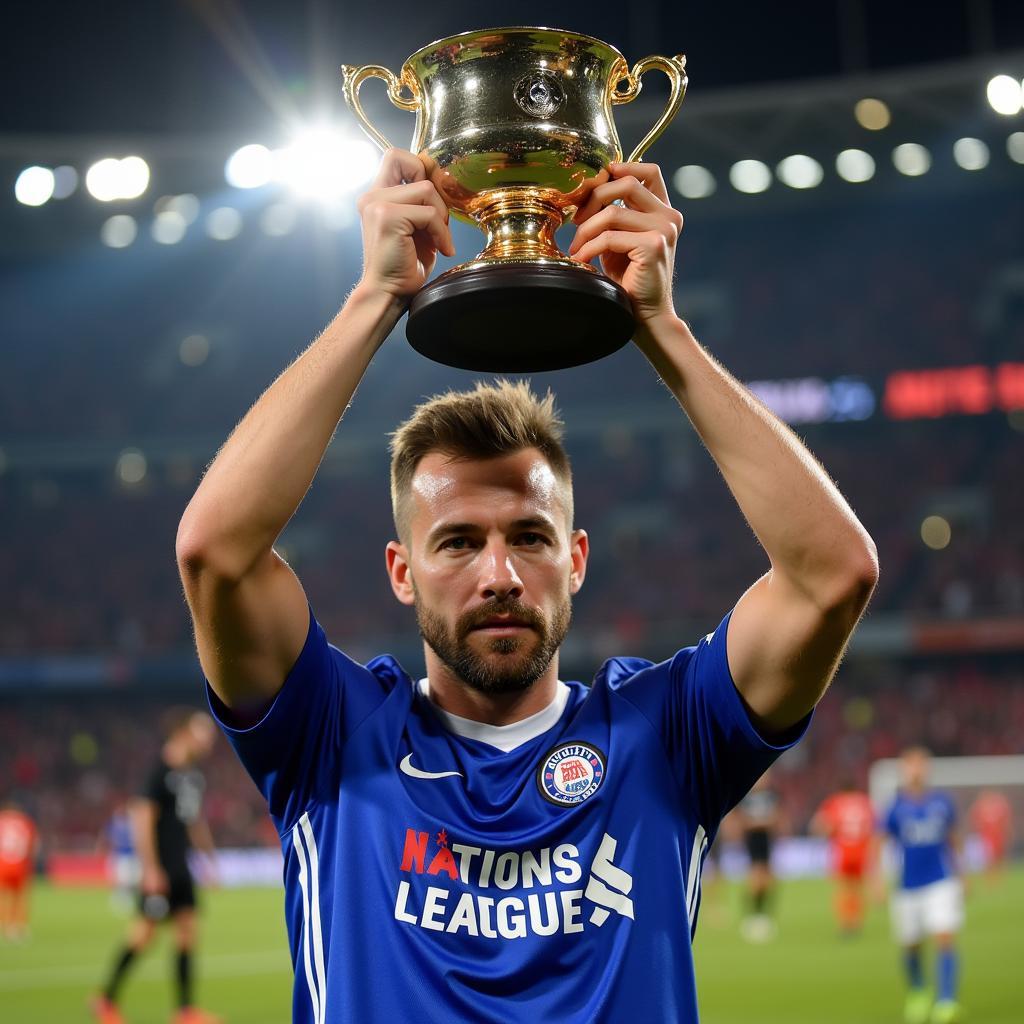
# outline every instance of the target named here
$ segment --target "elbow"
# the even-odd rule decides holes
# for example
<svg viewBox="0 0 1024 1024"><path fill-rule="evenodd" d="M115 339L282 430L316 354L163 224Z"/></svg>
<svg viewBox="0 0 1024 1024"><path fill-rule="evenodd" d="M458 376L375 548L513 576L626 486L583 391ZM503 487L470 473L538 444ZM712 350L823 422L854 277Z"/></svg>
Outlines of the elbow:
<svg viewBox="0 0 1024 1024"><path fill-rule="evenodd" d="M880 570L876 544L863 529L856 543L851 544L842 569L837 575L835 586L827 603L832 613L843 615L851 620L851 625L859 619L865 610L878 583Z"/></svg>
<svg viewBox="0 0 1024 1024"><path fill-rule="evenodd" d="M175 555L180 577L188 593L203 579L215 579L223 583L238 582L244 576L244 571L231 556L228 546L212 537L209 529L187 510L179 523L175 544Z"/></svg>

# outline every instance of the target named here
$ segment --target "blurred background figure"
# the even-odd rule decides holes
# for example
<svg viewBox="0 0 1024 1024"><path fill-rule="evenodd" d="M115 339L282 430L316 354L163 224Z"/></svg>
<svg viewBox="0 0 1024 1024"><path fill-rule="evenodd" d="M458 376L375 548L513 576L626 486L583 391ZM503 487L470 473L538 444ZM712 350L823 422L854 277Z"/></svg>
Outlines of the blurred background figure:
<svg viewBox="0 0 1024 1024"><path fill-rule="evenodd" d="M111 883L111 903L119 911L129 911L135 903L134 897L140 880L140 865L136 853L130 801L122 800L117 802L109 819L104 825L97 842L97 851L106 855Z"/></svg>
<svg viewBox="0 0 1024 1024"><path fill-rule="evenodd" d="M1012 805L1004 793L993 789L987 789L980 792L970 808L969 819L972 828L982 841L985 860L985 872L989 881L998 881L1004 874L1007 857L1013 835L1012 820Z"/></svg>
<svg viewBox="0 0 1024 1024"><path fill-rule="evenodd" d="M892 897L892 917L896 938L903 950L904 965L909 988L904 1009L906 1024L953 1024L961 1016L957 1000L959 966L955 942L964 921L963 886L960 876L960 849L956 829L956 809L948 793L929 788L930 754L922 747L912 747L902 754L902 788L884 819L884 830L895 846L900 859L899 878ZM930 938L937 948L936 985L934 990L928 985L922 958L923 943Z"/></svg>
<svg viewBox="0 0 1024 1024"><path fill-rule="evenodd" d="M858 934L863 926L865 903L865 881L872 863L875 844L876 821L875 813L868 794L860 790L853 777L844 780L838 792L827 798L815 814L810 827L811 832L829 839L831 867L836 886L833 906L840 935L846 938Z"/></svg>
<svg viewBox="0 0 1024 1024"><path fill-rule="evenodd" d="M193 954L197 939L196 891L187 853L194 845L212 858L214 851L208 828L201 816L205 780L197 765L209 756L217 733L210 715L191 709L173 709L164 716L165 743L131 811L135 846L140 861L139 914L132 924L125 944L118 953L102 993L92 998L91 1009L99 1024L122 1024L123 1018L117 1006L118 993L132 965L153 940L158 924L167 921L174 927L175 979L178 1009L173 1018L174 1024L218 1024L219 1018L193 1005Z"/></svg>
<svg viewBox="0 0 1024 1024"><path fill-rule="evenodd" d="M741 924L741 933L746 940L752 942L766 942L775 937L777 928L773 914L777 885L771 862L773 844L781 826L780 793L773 787L770 770L763 775L737 807L735 814L743 835L743 841L749 860L746 884L747 912Z"/></svg>
<svg viewBox="0 0 1024 1024"><path fill-rule="evenodd" d="M23 942L29 935L30 888L35 868L35 860L38 848L38 837L36 827L32 820L10 800L0 804L0 935L7 940Z"/></svg>

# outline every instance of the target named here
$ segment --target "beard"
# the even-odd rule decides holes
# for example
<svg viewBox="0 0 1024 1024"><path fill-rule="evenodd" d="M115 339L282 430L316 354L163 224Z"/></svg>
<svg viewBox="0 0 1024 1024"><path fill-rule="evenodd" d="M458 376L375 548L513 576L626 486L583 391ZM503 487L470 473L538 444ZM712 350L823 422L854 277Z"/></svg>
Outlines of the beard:
<svg viewBox="0 0 1024 1024"><path fill-rule="evenodd" d="M538 612L513 599L490 602L460 616L452 628L441 615L423 604L417 595L415 605L418 625L422 638L454 675L473 690L487 695L510 694L524 691L534 684L547 668L567 635L571 619L571 600L568 594L556 608L549 622ZM478 652L470 643L470 637L476 627L494 615L508 615L531 627L526 634L487 638L486 654Z"/></svg>

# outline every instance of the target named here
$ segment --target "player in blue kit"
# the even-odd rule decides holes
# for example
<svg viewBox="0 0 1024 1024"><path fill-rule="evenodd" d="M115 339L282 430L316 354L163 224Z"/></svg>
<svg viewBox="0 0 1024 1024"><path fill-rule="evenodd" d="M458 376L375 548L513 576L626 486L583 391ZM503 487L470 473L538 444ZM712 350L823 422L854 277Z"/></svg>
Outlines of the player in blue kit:
<svg viewBox="0 0 1024 1024"><path fill-rule="evenodd" d="M928 788L930 758L927 751L917 746L902 753L903 787L884 818L884 831L897 847L901 858L899 887L893 893L891 910L896 939L903 948L909 989L904 1012L907 1024L951 1024L961 1016L957 1001L958 961L954 938L964 922L963 891L957 868L959 857L955 808L948 794ZM938 949L936 999L926 985L921 960L921 942L932 936Z"/></svg>
<svg viewBox="0 0 1024 1024"><path fill-rule="evenodd" d="M874 545L834 485L797 438L700 348L672 306L673 259L682 218L670 205L661 173L653 164L615 165L578 214L572 253L582 263L595 258L631 295L637 320L636 342L683 406L768 555L770 565L711 634L659 665L628 656L607 661L589 686L559 678L559 649L570 625L571 598L584 584L590 539L575 523L570 467L551 400L507 382L428 400L392 436L392 500L398 538L387 545L387 570L394 595L414 611L424 642L426 677L417 681L387 655L360 666L327 642L296 576L272 546L301 501L363 373L442 253L454 254L446 209L418 157L392 149L360 205L364 246L364 274L332 324L254 405L212 463L180 523L177 556L213 707L240 758L267 799L285 854L286 915L295 970L293 1020L310 1024L420 1022L693 1022L697 1014L690 943L699 903L701 861L721 819L784 748L796 741L829 681L878 576Z"/></svg>

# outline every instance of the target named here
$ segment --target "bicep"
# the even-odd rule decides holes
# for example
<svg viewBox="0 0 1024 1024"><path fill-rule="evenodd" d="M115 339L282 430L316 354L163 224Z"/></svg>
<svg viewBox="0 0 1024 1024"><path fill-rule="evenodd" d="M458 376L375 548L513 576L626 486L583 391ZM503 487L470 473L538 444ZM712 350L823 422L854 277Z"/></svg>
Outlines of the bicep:
<svg viewBox="0 0 1024 1024"><path fill-rule="evenodd" d="M773 732L787 729L805 717L813 708L831 681L856 621L845 604L832 610L822 609L779 574L769 571L747 590L734 609L728 634L728 662L736 687L759 726Z"/></svg>
<svg viewBox="0 0 1024 1024"><path fill-rule="evenodd" d="M262 707L276 695L303 648L309 624L309 611L306 595L294 571L272 550L256 567L239 580L231 581L198 571L194 575L182 574L194 626L198 654L205 675L215 693L232 710Z"/></svg>

